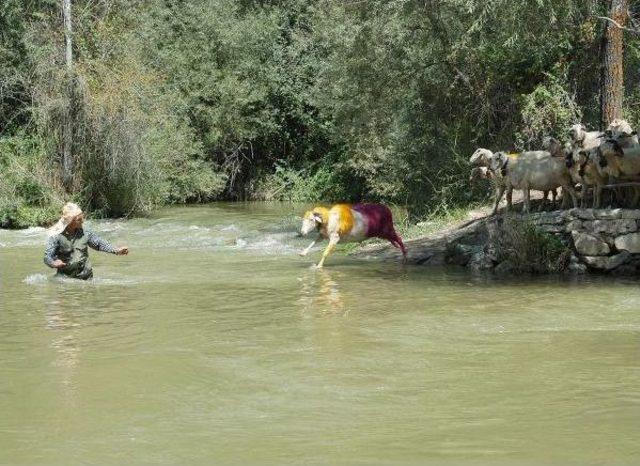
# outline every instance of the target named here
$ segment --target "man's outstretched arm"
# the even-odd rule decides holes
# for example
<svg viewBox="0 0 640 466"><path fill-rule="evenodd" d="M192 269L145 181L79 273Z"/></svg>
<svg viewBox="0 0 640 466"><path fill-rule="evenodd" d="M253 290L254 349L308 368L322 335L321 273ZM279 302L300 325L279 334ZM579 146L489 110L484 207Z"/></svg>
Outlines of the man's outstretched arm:
<svg viewBox="0 0 640 466"><path fill-rule="evenodd" d="M101 238L97 235L89 231L87 244L92 248L99 251L110 253L118 255L124 255L128 254L128 247L116 247L112 246L109 242Z"/></svg>

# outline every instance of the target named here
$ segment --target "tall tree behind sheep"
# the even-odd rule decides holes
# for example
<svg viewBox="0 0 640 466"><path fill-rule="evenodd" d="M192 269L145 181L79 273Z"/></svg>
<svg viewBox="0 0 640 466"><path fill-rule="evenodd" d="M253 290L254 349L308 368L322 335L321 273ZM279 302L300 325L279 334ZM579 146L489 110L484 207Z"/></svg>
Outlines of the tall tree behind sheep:
<svg viewBox="0 0 640 466"><path fill-rule="evenodd" d="M623 71L623 52L624 30L629 14L629 0L609 0L609 18L603 18L606 22L603 33L601 49L602 56L601 109L601 127L605 128L615 119L623 118L622 109L624 92Z"/></svg>

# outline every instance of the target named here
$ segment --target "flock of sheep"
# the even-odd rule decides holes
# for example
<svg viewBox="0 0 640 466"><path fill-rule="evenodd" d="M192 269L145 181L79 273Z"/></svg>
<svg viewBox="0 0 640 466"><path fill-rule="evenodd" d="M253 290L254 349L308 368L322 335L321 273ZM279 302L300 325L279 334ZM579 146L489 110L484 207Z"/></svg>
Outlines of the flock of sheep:
<svg viewBox="0 0 640 466"><path fill-rule="evenodd" d="M530 207L530 190L544 191L543 206L550 191L554 202L557 188L562 187L563 207L567 205L570 198L575 208L578 204L578 198L581 198L581 207L587 207L588 193L593 191L593 208L602 207L602 194L605 187L615 187L612 203L637 207L640 196L640 145L637 134L626 120L615 119L604 132L587 130L583 124L576 124L568 131L569 141L563 145L556 138L548 137L543 141L543 150L522 152L518 154L492 151L479 147L469 159L472 166L471 181L488 178L494 182L496 193L493 214L497 212L499 203L506 191L508 209L512 206L512 190L522 190L524 195L523 211L528 212Z"/></svg>

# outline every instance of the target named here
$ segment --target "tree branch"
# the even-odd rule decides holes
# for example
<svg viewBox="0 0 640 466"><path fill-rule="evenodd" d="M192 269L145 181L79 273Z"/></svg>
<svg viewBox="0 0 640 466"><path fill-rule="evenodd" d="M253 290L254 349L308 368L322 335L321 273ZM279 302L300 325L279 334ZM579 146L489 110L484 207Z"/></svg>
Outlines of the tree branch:
<svg viewBox="0 0 640 466"><path fill-rule="evenodd" d="M611 22L614 25L619 29L640 35L640 30L636 29L626 28L628 27L623 26L611 18L604 16L595 16L596 18L607 21Z"/></svg>

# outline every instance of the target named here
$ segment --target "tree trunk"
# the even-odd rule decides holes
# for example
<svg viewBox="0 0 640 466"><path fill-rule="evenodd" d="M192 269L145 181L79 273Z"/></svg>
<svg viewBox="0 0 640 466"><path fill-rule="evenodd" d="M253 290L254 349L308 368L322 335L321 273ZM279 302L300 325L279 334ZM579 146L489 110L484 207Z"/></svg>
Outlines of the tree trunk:
<svg viewBox="0 0 640 466"><path fill-rule="evenodd" d="M65 56L68 83L67 88L67 106L64 113L63 132L63 158L62 162L63 176L63 183L67 192L71 192L73 183L74 160L72 151L73 141L73 104L74 88L72 45L71 0L62 0L63 6L64 27L65 41L66 45Z"/></svg>
<svg viewBox="0 0 640 466"><path fill-rule="evenodd" d="M628 0L611 0L608 14L609 18L616 22L618 26L610 21L606 21L604 27L602 47L601 119L602 128L606 128L612 120L622 117L624 89L623 74L623 37L624 31L619 26L625 26L628 13Z"/></svg>

